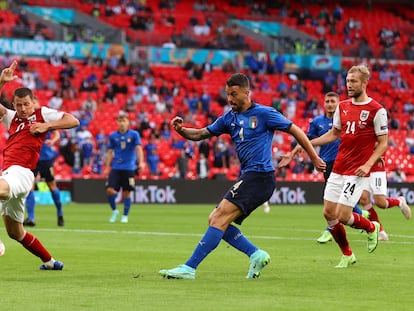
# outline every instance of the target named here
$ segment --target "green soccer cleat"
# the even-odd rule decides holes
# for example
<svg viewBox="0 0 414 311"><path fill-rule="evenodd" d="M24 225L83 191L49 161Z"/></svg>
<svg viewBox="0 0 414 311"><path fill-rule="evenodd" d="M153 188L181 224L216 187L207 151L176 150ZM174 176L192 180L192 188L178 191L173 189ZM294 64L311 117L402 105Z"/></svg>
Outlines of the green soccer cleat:
<svg viewBox="0 0 414 311"><path fill-rule="evenodd" d="M119 212L118 210L113 210L112 214L109 220L110 223L112 223L116 222L117 218L118 218Z"/></svg>
<svg viewBox="0 0 414 311"><path fill-rule="evenodd" d="M121 219L121 223L128 223L128 216L124 215L123 215Z"/></svg>
<svg viewBox="0 0 414 311"><path fill-rule="evenodd" d="M340 262L334 267L337 268L346 268L356 263L356 256L352 253L350 256L342 255Z"/></svg>
<svg viewBox="0 0 414 311"><path fill-rule="evenodd" d="M250 279L255 278L259 278L260 274L264 267L270 263L270 255L266 252L260 249L256 251L250 256L250 264L248 273L246 277L246 278Z"/></svg>
<svg viewBox="0 0 414 311"><path fill-rule="evenodd" d="M184 279L191 280L195 279L196 270L195 269L184 264L182 264L175 268L168 270L164 269L159 271L159 275L160 273L164 278L171 279Z"/></svg>
<svg viewBox="0 0 414 311"><path fill-rule="evenodd" d="M327 230L325 230L322 234L317 240L318 243L323 244L329 242L333 240L333 237L331 233Z"/></svg>
<svg viewBox="0 0 414 311"><path fill-rule="evenodd" d="M363 213L361 214L362 216L363 217L367 219L369 219L370 214L369 211L365 210L360 211Z"/></svg>
<svg viewBox="0 0 414 311"><path fill-rule="evenodd" d="M375 225L375 229L374 231L367 234L368 238L367 244L368 252L371 253L375 250L378 244L378 239L380 227L380 224L377 222L375 221L371 222Z"/></svg>

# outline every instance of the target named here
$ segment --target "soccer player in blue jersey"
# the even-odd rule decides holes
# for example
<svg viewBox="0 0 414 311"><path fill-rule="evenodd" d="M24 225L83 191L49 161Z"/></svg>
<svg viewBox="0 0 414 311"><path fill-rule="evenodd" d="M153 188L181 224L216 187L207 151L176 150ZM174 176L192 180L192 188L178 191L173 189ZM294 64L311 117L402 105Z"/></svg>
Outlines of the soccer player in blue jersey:
<svg viewBox="0 0 414 311"><path fill-rule="evenodd" d="M225 91L231 110L222 115L212 124L200 129L184 127L182 117L176 117L171 120L171 125L177 133L188 140L199 141L214 136L229 134L236 147L237 154L240 161L240 177L224 196L222 200L211 213L208 220L208 228L203 237L194 250L193 254L184 264L172 269L158 271L164 278L187 279L195 279L196 269L209 253L217 247L222 239L235 248L248 256L250 260L249 270L246 278L258 278L262 270L270 261L270 255L265 251L260 249L247 239L233 223L240 225L255 209L271 198L276 186L275 174L272 162L272 139L275 129L292 134L307 152L318 170L325 171L325 164L315 151L305 133L298 127L273 108L264 106L251 101L249 80L244 74L235 73L226 82Z"/></svg>
<svg viewBox="0 0 414 311"><path fill-rule="evenodd" d="M141 142L141 138L138 132L129 128L129 121L128 116L125 112L121 111L117 117L118 130L109 135L108 150L106 156L106 166L104 174L108 176L106 183L106 190L107 198L111 208L112 212L109 222L113 223L117 220L119 213L116 204L116 195L122 187L122 197L124 208L121 223L127 223L129 211L131 206L131 199L130 194L135 186L135 175L138 162L138 168L142 169L144 165L143 149Z"/></svg>
<svg viewBox="0 0 414 311"><path fill-rule="evenodd" d="M56 142L60 139L60 135L58 131L49 131L40 151L40 157L36 169L32 171L36 177L39 173L42 179L44 179L51 193L57 212L57 226L64 226L63 210L60 195L60 191L55 180L53 170L54 162L57 156L57 152L54 146ZM34 192L32 189L26 199L27 218L25 219L23 224L26 226L36 226L35 217L35 199Z"/></svg>
<svg viewBox="0 0 414 311"><path fill-rule="evenodd" d="M324 103L325 114L315 117L310 123L307 136L310 140L321 136L330 130L333 124L333 117L340 100L338 94L334 92L329 92L325 94ZM335 159L337 155L340 140L338 139L320 147L319 154L322 159L326 164L326 170L324 173L325 184L328 179L332 170ZM283 160L279 163L279 166L283 166L292 160L294 155L300 152L301 146L297 146L292 151L290 155L286 157L282 157ZM333 238L327 227L322 234L316 241L320 243L326 243L333 240ZM362 211L358 206L354 206L354 213L363 214L367 219L368 215L368 211Z"/></svg>

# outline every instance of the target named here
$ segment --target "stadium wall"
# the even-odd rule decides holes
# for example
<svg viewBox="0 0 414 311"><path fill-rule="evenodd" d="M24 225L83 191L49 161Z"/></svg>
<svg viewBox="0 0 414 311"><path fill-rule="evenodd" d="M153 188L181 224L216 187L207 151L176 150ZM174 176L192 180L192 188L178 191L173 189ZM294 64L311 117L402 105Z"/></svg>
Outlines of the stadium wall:
<svg viewBox="0 0 414 311"><path fill-rule="evenodd" d="M131 195L133 203L144 204L217 204L227 190L231 187L234 182L226 180L199 180L193 181L172 179L170 180L137 180L135 188ZM319 182L278 182L277 187L270 201L271 204L321 204L324 184ZM106 203L105 184L105 179L73 179L72 184L72 201L80 203ZM388 186L388 195L391 197L397 197L402 195L406 197L408 204L414 204L414 184L410 183L390 183Z"/></svg>

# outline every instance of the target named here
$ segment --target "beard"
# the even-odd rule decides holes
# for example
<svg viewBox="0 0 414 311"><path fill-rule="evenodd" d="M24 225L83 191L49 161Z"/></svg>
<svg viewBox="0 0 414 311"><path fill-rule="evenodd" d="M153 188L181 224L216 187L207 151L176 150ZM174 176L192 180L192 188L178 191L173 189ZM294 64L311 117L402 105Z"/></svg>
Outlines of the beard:
<svg viewBox="0 0 414 311"><path fill-rule="evenodd" d="M352 95L351 96L348 92L348 96L353 98L357 98L361 96L362 95L362 91L360 90L354 90Z"/></svg>

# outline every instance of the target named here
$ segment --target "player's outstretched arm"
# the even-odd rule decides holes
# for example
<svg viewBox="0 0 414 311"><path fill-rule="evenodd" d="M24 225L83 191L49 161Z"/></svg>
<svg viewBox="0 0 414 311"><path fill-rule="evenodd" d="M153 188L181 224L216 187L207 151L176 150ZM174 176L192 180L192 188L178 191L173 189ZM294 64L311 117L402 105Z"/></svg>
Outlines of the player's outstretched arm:
<svg viewBox="0 0 414 311"><path fill-rule="evenodd" d="M18 78L18 76L14 74L14 72L17 66L17 62L18 61L14 60L11 65L7 68L3 69L0 76L0 91L6 83L14 80Z"/></svg>
<svg viewBox="0 0 414 311"><path fill-rule="evenodd" d="M196 141L198 141L211 137L211 133L208 131L206 127L199 129L184 127L183 124L183 119L180 117L174 117L171 121L171 127L179 134L186 139Z"/></svg>

